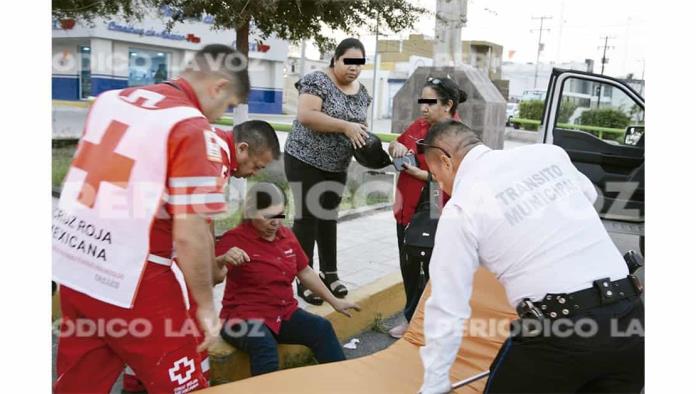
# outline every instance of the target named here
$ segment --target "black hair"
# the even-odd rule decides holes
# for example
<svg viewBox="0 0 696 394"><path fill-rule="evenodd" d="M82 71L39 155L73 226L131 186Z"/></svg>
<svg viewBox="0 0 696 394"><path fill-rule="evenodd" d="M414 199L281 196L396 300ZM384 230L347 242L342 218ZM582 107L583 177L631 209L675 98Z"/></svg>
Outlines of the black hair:
<svg viewBox="0 0 696 394"><path fill-rule="evenodd" d="M280 157L280 147L276 132L268 122L261 120L250 120L234 126L232 130L235 142L246 142L249 146L250 152L255 155L267 150L271 151L273 159L276 160Z"/></svg>
<svg viewBox="0 0 696 394"><path fill-rule="evenodd" d="M453 104L449 112L453 116L456 112L458 104L465 102L468 96L465 91L459 88L455 81L448 77L428 77L424 87L428 87L434 90L441 104L446 105L451 100Z"/></svg>
<svg viewBox="0 0 696 394"><path fill-rule="evenodd" d="M347 38L342 40L336 48L333 56L331 59L329 67L332 68L334 67L334 61L345 54L347 50L354 48L359 49L362 53L364 58L366 53L364 46L361 41L355 38Z"/></svg>
<svg viewBox="0 0 696 394"><path fill-rule="evenodd" d="M288 200L285 191L280 187L274 183L270 182L258 182L251 187L248 191L244 203L245 218L253 217L255 213L275 205L282 204L284 209L287 207Z"/></svg>
<svg viewBox="0 0 696 394"><path fill-rule="evenodd" d="M221 44L210 44L197 51L188 70L207 72L219 72L232 79L237 83L231 84L233 92L243 100L247 99L250 89L250 82L248 72L248 62L245 56L237 50L229 46Z"/></svg>
<svg viewBox="0 0 696 394"><path fill-rule="evenodd" d="M447 137L456 137L458 140L454 151L458 151L467 146L476 145L482 143L476 132L460 121L452 119L448 119L436 123L430 128L426 136L424 143L428 145L438 145L438 142Z"/></svg>

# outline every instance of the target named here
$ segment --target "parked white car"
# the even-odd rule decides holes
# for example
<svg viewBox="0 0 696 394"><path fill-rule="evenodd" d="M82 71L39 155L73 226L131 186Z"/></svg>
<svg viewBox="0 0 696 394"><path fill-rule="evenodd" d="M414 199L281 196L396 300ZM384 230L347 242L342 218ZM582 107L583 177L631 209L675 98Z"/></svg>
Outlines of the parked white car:
<svg viewBox="0 0 696 394"><path fill-rule="evenodd" d="M506 114L506 126L511 126L511 119L519 116L519 107L517 103L507 103Z"/></svg>

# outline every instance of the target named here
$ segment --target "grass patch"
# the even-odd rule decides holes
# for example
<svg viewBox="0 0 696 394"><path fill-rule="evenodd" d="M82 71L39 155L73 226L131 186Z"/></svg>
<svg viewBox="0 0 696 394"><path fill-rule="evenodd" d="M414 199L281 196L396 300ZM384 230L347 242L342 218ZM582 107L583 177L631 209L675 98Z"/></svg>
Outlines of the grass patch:
<svg viewBox="0 0 696 394"><path fill-rule="evenodd" d="M55 189L60 187L66 175L76 149L75 145L70 146L64 146L53 148L52 153L52 185Z"/></svg>
<svg viewBox="0 0 696 394"><path fill-rule="evenodd" d="M385 321L381 313L377 314L370 327L370 330L373 331L384 334L387 334L389 330L386 326Z"/></svg>
<svg viewBox="0 0 696 394"><path fill-rule="evenodd" d="M308 350L303 352L296 354L289 355L284 358L282 364L282 369L287 369L319 364L313 355L311 351Z"/></svg>

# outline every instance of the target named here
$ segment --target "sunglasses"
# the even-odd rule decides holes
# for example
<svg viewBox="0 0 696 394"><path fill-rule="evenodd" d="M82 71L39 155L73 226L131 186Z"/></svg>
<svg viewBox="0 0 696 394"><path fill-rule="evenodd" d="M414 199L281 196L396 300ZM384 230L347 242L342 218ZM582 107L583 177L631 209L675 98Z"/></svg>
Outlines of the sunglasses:
<svg viewBox="0 0 696 394"><path fill-rule="evenodd" d="M345 65L365 65L366 63L366 59L364 58L343 58L343 60L342 60Z"/></svg>
<svg viewBox="0 0 696 394"><path fill-rule="evenodd" d="M286 217L286 215L282 213L281 214L271 215L263 215L264 219L268 220L277 219L285 219Z"/></svg>
<svg viewBox="0 0 696 394"><path fill-rule="evenodd" d="M417 153L420 154L424 154L427 148L437 149L443 152L447 157L451 159L452 157L450 153L448 151L441 147L435 145L427 144L426 144L424 139L420 139L416 141Z"/></svg>
<svg viewBox="0 0 696 394"><path fill-rule="evenodd" d="M442 83L442 80L441 80L437 78L431 77L427 77L426 81L429 85L430 84L438 85Z"/></svg>

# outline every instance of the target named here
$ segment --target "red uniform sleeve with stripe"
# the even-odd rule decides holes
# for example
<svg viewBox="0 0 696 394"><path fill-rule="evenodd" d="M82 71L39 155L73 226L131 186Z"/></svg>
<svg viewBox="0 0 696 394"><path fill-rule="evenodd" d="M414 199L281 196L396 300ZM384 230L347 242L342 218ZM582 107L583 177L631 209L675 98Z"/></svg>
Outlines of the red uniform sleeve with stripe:
<svg viewBox="0 0 696 394"><path fill-rule="evenodd" d="M166 211L173 215L180 214L198 214L211 216L226 212L227 208L224 196L224 179L222 175L222 161L220 148L215 139L209 136L213 134L207 121L201 118L197 118L181 122L171 131L168 144L168 157L167 192L164 199Z"/></svg>

